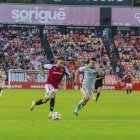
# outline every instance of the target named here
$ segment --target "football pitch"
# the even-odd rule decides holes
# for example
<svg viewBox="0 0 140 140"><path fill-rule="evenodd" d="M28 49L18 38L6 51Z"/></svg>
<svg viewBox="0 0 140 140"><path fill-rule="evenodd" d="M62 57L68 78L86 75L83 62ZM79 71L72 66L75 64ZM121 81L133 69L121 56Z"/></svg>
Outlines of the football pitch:
<svg viewBox="0 0 140 140"><path fill-rule="evenodd" d="M44 105L38 106L31 112L29 109L32 100L36 100L41 99L44 95L44 90L13 90L4 90L4 94L0 98L0 140L140 140L140 91L134 91L132 96L127 96L125 91L103 91L98 103L96 103L92 98L88 103L79 113L78 117L74 116L73 111L79 101L80 101L81 97L80 91L76 90L59 90L57 93L56 103L55 107L55 111L60 112L62 119L58 121L50 120L48 119L49 107L49 103Z"/></svg>

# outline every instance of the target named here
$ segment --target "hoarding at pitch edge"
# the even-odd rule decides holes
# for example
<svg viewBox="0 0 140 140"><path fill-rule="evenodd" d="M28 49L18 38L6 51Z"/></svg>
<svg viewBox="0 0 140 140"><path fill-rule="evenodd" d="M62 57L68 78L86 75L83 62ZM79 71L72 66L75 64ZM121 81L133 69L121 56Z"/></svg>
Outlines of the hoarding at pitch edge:
<svg viewBox="0 0 140 140"><path fill-rule="evenodd" d="M21 4L0 4L0 23L17 24L28 24L47 25L72 25L98 26L100 25L100 8L98 7L91 7L71 6L65 6L59 5L55 6L45 5Z"/></svg>
<svg viewBox="0 0 140 140"><path fill-rule="evenodd" d="M48 1L44 0L45 3L50 4L56 4L71 5L103 5L101 6L110 5L114 6L118 5L116 6L122 6L120 5L125 6L132 6L133 4L133 0L87 0L89 1L85 0L46 0Z"/></svg>

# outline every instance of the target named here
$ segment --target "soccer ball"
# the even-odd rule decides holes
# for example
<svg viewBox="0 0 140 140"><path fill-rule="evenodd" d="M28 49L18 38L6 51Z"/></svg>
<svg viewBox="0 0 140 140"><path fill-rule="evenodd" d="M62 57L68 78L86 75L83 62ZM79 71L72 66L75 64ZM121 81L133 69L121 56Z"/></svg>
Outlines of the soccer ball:
<svg viewBox="0 0 140 140"><path fill-rule="evenodd" d="M54 112L52 115L52 119L55 120L60 120L61 118L61 114L58 112Z"/></svg>

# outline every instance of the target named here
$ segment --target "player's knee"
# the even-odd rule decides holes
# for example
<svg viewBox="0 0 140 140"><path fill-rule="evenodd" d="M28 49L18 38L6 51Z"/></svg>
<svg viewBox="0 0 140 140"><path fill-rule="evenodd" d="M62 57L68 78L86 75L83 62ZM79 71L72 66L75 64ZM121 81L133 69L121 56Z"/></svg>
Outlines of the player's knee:
<svg viewBox="0 0 140 140"><path fill-rule="evenodd" d="M98 92L100 92L101 88L99 87L97 91Z"/></svg>
<svg viewBox="0 0 140 140"><path fill-rule="evenodd" d="M88 96L90 95L86 96L83 98L87 101L91 100L90 99L90 96Z"/></svg>
<svg viewBox="0 0 140 140"><path fill-rule="evenodd" d="M50 98L55 98L55 93L54 92L52 93L51 94Z"/></svg>
<svg viewBox="0 0 140 140"><path fill-rule="evenodd" d="M94 89L93 93L96 93L97 91L97 89Z"/></svg>
<svg viewBox="0 0 140 140"><path fill-rule="evenodd" d="M46 97L45 96L42 100L42 104L43 102L44 104L48 102L46 101L50 100Z"/></svg>

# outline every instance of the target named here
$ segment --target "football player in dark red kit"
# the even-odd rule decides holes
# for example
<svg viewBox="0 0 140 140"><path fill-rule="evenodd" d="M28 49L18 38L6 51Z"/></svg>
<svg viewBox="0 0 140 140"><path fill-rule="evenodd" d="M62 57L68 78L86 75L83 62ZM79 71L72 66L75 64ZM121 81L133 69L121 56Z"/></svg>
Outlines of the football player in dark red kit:
<svg viewBox="0 0 140 140"><path fill-rule="evenodd" d="M48 102L50 99L50 109L49 118L52 118L52 115L55 103L55 98L56 90L58 87L60 83L61 82L64 75L71 77L71 75L70 75L68 70L66 66L64 66L64 59L63 57L59 57L56 64L46 64L45 63L44 68L49 69L48 78L45 84L45 88L46 92L45 97L42 98L44 99L41 99L35 102L36 101L33 101L30 109L31 109L31 112L37 104L38 105L44 104ZM44 75L43 67L42 65L40 66L41 74L43 77Z"/></svg>
<svg viewBox="0 0 140 140"><path fill-rule="evenodd" d="M125 80L126 85L127 95L131 95L132 93L133 79L133 78L130 72L127 72L129 73L125 75L123 79L124 80Z"/></svg>

